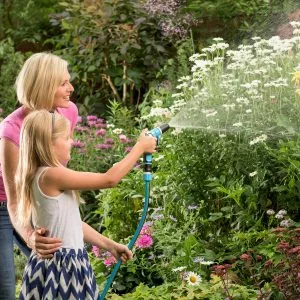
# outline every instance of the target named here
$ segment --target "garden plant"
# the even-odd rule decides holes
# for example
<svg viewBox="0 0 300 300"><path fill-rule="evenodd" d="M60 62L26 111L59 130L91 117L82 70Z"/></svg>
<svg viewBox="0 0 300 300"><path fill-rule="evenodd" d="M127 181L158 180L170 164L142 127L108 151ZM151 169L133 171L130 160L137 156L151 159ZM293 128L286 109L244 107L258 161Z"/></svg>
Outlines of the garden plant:
<svg viewBox="0 0 300 300"><path fill-rule="evenodd" d="M158 1L154 0L136 1L111 0L97 1L40 1L32 0L26 5L21 1L9 1L10 7L0 6L0 16L4 16L3 27L0 31L0 120L14 110L16 104L13 82L19 68L32 51L50 50L63 56L70 62L70 72L75 88L74 98L81 112L74 134L72 157L68 167L78 170L104 172L130 150L142 128L151 129L163 123L170 123L171 129L162 136L157 152L153 156L153 179L151 183L150 205L146 221L133 249L134 258L120 268L106 299L154 300L159 299L285 299L298 300L300 293L299 263L300 259L300 175L300 22L293 20L286 25L290 34L284 38L276 36L276 28L285 12L285 23L300 14L296 1L221 1ZM142 159L115 189L80 193L85 202L81 207L82 218L100 232L121 243L129 243L141 216L144 198ZM104 252L93 245L86 245L101 292L116 262L109 252ZM17 281L20 281L25 259L16 249ZM34 9L47 12L47 16L28 24L28 18L34 14ZM266 22L258 26L272 12L272 27ZM253 32L263 34L267 28L273 36L249 35ZM22 7L22 17L13 22L14 17ZM23 32L17 28L27 27Z"/></svg>

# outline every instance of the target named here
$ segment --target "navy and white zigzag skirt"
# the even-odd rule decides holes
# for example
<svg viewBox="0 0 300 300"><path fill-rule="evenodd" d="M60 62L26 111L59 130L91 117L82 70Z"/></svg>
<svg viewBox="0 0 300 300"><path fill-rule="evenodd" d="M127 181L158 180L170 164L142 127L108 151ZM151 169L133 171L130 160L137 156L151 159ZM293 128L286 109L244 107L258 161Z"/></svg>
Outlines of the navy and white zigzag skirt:
<svg viewBox="0 0 300 300"><path fill-rule="evenodd" d="M36 254L32 253L29 259L24 272L20 296L19 299L24 300L51 300L55 299L64 300L94 300L98 299L98 292L95 277L90 264L86 250L77 250L63 248L54 253L54 256L50 259L39 259Z"/></svg>

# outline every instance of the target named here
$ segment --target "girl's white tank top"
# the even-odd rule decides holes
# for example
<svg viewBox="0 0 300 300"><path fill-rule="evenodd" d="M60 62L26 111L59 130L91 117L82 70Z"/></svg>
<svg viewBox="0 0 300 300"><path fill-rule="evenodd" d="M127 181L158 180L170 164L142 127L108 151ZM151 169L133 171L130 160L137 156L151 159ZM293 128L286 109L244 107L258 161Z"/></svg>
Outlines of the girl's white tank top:
<svg viewBox="0 0 300 300"><path fill-rule="evenodd" d="M75 198L72 191L65 191L57 196L53 197L45 195L41 190L39 184L39 179L42 173L46 171L47 167L40 167L37 172L33 182L33 193L35 212L32 216L32 222L35 228L46 227L49 231L48 236L62 239L62 248L81 249L84 247L82 223L81 216L80 218L79 203Z"/></svg>

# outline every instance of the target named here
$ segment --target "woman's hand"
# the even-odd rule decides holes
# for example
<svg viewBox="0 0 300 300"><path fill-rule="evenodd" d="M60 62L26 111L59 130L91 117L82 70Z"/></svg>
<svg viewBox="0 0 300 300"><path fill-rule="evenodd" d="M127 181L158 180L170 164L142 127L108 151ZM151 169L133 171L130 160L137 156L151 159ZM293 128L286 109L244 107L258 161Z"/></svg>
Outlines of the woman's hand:
<svg viewBox="0 0 300 300"><path fill-rule="evenodd" d="M33 230L26 242L27 242L28 247L30 247L37 255L39 257L43 259L51 258L53 257L53 253L57 251L61 246L62 245L62 241L61 240L57 238L47 237L48 230L45 228L39 228L34 230Z"/></svg>
<svg viewBox="0 0 300 300"><path fill-rule="evenodd" d="M109 250L114 257L118 260L121 259L122 262L124 263L130 259L132 259L133 255L131 250L125 245L117 243L115 243L115 247L110 250Z"/></svg>

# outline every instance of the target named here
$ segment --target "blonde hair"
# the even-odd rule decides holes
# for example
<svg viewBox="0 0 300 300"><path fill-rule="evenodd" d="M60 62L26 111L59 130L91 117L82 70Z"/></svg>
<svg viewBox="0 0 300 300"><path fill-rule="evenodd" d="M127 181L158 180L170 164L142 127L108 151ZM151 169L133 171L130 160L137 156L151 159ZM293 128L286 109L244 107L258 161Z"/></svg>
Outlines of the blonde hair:
<svg viewBox="0 0 300 300"><path fill-rule="evenodd" d="M32 189L32 184L38 168L42 166L56 167L61 165L51 147L53 141L59 137L64 136L70 129L70 121L58 113L51 113L45 110L32 111L25 119L21 128L20 141L19 160L15 178L17 196L18 202L17 215L17 219L20 224L25 226L29 224L32 213L34 213L34 207Z"/></svg>
<svg viewBox="0 0 300 300"><path fill-rule="evenodd" d="M67 68L68 64L65 60L53 54L44 52L42 53L36 53L27 59L16 79L15 85L17 96L19 102L32 110L37 110L41 109L52 110L56 91L58 87L63 81L63 77L68 70Z"/></svg>

